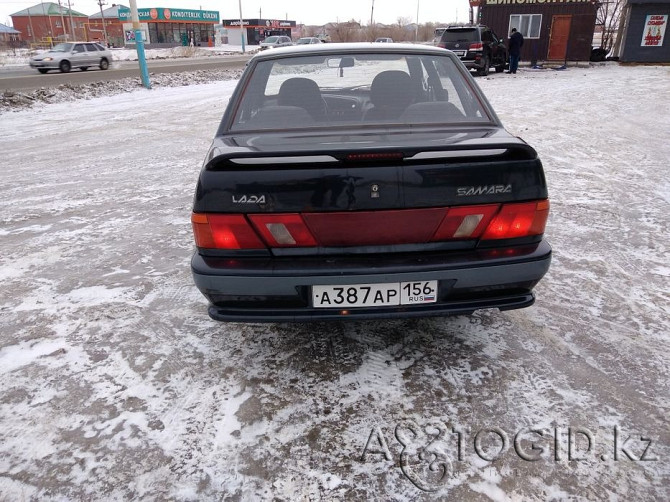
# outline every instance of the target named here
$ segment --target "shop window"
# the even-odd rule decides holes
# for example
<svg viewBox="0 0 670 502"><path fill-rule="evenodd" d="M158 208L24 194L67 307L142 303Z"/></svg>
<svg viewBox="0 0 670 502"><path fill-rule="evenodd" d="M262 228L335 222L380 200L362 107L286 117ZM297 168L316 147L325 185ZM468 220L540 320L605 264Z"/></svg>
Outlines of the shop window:
<svg viewBox="0 0 670 502"><path fill-rule="evenodd" d="M510 18L508 33L511 33L512 28L516 28L525 38L536 39L540 37L540 33L542 17L542 14L523 14L521 15L511 15Z"/></svg>

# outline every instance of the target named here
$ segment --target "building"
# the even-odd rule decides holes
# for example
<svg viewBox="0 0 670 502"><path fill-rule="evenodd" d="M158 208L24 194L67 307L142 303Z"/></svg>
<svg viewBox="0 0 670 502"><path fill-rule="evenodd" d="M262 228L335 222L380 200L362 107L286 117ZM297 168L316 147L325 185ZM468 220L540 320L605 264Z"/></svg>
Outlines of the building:
<svg viewBox="0 0 670 502"><path fill-rule="evenodd" d="M667 28L670 16L670 0L628 0L628 4L623 14L625 21L625 29L621 45L620 61L625 62L650 63L670 63L670 32Z"/></svg>
<svg viewBox="0 0 670 502"><path fill-rule="evenodd" d="M48 46L55 42L70 40L86 40L88 17L84 14L60 6L56 3L44 2L10 15L14 28L22 33L22 39L33 45L44 45Z"/></svg>
<svg viewBox="0 0 670 502"><path fill-rule="evenodd" d="M156 7L138 9L139 19L146 43L152 47L172 47L181 45L208 46L214 45L214 27L219 21L219 11L192 10ZM119 19L123 26L124 44L134 44L134 34L130 9L121 6L118 12Z"/></svg>
<svg viewBox="0 0 670 502"><path fill-rule="evenodd" d="M19 45L21 40L21 32L13 28L0 23L0 47L15 47Z"/></svg>
<svg viewBox="0 0 670 502"><path fill-rule="evenodd" d="M128 7L118 4L89 16L88 29L90 40L94 40L108 43L112 46L121 48L124 44L124 36L123 23L119 16L119 9L128 9Z"/></svg>
<svg viewBox="0 0 670 502"><path fill-rule="evenodd" d="M534 64L539 61L565 62L570 61L590 61L598 4L596 0L483 0L480 9L480 23L492 28L499 37L508 38L512 28L516 28L525 38L522 49L521 60Z"/></svg>
<svg viewBox="0 0 670 502"><path fill-rule="evenodd" d="M244 30L240 29L240 19L228 19L222 21L229 44L238 45L242 45L241 32L243 31L245 35L245 43L249 45L259 45L261 41L270 36L275 35L279 35L292 37L292 31L297 28L296 21L263 19L242 19Z"/></svg>

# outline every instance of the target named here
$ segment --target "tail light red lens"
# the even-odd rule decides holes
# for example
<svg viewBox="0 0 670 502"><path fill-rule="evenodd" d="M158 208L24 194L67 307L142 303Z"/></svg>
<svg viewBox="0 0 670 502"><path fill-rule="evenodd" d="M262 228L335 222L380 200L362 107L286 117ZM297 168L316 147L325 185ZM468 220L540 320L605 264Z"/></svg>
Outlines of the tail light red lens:
<svg viewBox="0 0 670 502"><path fill-rule="evenodd" d="M482 240L488 240L507 239L544 234L544 232L549 211L549 200L515 204L505 204L493 219L482 236Z"/></svg>
<svg viewBox="0 0 670 502"><path fill-rule="evenodd" d="M483 48L483 43L479 42L480 43L471 43L469 47L469 50L482 50Z"/></svg>
<svg viewBox="0 0 670 502"><path fill-rule="evenodd" d="M294 247L383 245L477 239L486 240L498 240L540 235L544 233L549 211L549 200L543 200L525 203L495 204L441 208L357 212L264 214L242 215L192 213L192 223L196 245L201 248L237 250Z"/></svg>
<svg viewBox="0 0 670 502"><path fill-rule="evenodd" d="M250 215L249 218L261 236L270 247L312 247L317 246L317 242L305 224L300 214L259 214L255 215Z"/></svg>
<svg viewBox="0 0 670 502"><path fill-rule="evenodd" d="M243 215L209 214L193 213L192 218L192 222L196 246L204 248L223 249L263 249L267 247L265 246L251 227Z"/></svg>

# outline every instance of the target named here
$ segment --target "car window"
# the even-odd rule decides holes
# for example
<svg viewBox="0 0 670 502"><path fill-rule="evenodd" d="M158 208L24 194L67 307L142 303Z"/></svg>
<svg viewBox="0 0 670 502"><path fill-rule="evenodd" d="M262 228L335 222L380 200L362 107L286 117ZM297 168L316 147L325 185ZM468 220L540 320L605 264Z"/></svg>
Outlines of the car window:
<svg viewBox="0 0 670 502"><path fill-rule="evenodd" d="M74 52L84 52L86 51L85 46L84 44L75 44L73 51Z"/></svg>
<svg viewBox="0 0 670 502"><path fill-rule="evenodd" d="M58 44L51 49L51 52L70 52L72 49L72 45L74 44L68 43L60 43L62 44Z"/></svg>
<svg viewBox="0 0 670 502"><path fill-rule="evenodd" d="M464 29L450 29L445 31L442 36L442 42L475 42L479 41L479 37L477 29L473 28L468 28Z"/></svg>
<svg viewBox="0 0 670 502"><path fill-rule="evenodd" d="M411 55L368 53L303 56L258 62L242 95L230 128L236 130L279 128L285 129L306 127L330 127L334 125L387 123L406 124L465 122L491 122L482 104L466 82L454 59L448 55ZM341 112L331 119L324 115L323 100L332 109ZM295 95L288 100L283 90L294 86ZM308 121L302 119L305 110L309 113ZM395 111L390 114L385 112L391 109Z"/></svg>
<svg viewBox="0 0 670 502"><path fill-rule="evenodd" d="M266 44L267 43L276 43L278 37L274 36L271 36L265 39Z"/></svg>

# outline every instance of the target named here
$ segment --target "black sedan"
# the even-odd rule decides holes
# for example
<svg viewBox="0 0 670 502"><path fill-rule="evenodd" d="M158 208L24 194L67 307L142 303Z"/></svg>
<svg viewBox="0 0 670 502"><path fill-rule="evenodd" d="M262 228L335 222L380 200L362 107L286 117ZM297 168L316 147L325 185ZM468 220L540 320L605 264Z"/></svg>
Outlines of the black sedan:
<svg viewBox="0 0 670 502"><path fill-rule="evenodd" d="M548 193L542 166L534 149L507 132L462 62L452 52L426 45L372 44L327 44L286 48L258 53L249 63L230 100L199 176L192 215L196 250L191 263L196 286L210 300L209 316L221 321L290 321L323 319L409 317L466 314L482 308L516 309L534 304L533 288L549 269L551 248L543 237L549 210Z"/></svg>

